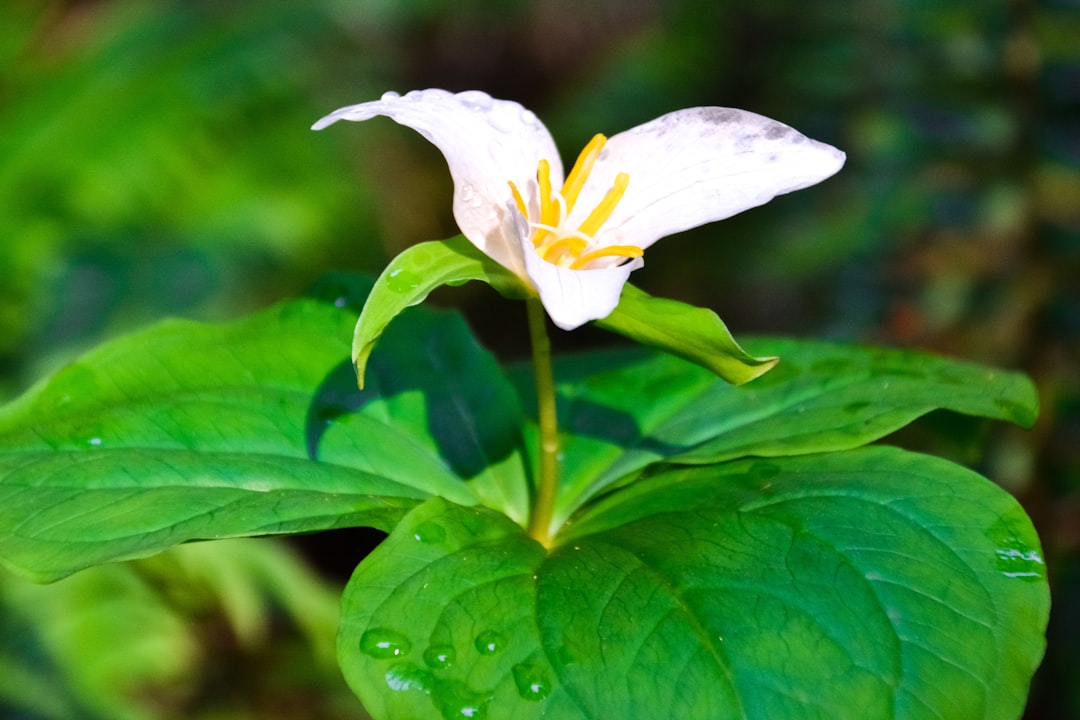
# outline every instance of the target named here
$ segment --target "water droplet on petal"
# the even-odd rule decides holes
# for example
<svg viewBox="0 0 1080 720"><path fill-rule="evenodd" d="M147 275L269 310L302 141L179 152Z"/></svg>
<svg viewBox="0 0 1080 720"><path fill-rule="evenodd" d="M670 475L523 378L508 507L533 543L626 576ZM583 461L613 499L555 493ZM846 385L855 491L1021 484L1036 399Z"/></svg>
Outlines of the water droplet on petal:
<svg viewBox="0 0 1080 720"><path fill-rule="evenodd" d="M456 652L453 646L439 644L430 646L424 651L423 656L424 661L430 668L438 670L449 668L454 662L456 658Z"/></svg>
<svg viewBox="0 0 1080 720"><path fill-rule="evenodd" d="M392 91L388 91L383 93L380 99L383 101L390 101L399 99L402 96L397 92Z"/></svg>
<svg viewBox="0 0 1080 720"><path fill-rule="evenodd" d="M532 663L522 663L513 666L512 673L519 695L524 699L529 701L538 702L546 698L552 692L552 684L546 671L542 666Z"/></svg>
<svg viewBox="0 0 1080 720"><path fill-rule="evenodd" d="M479 208L484 202L483 196L477 191L475 187L470 184L465 184L461 186L461 202L473 208Z"/></svg>
<svg viewBox="0 0 1080 720"><path fill-rule="evenodd" d="M492 655L501 652L506 647L506 639L499 633L495 631L485 631L476 637L475 644L477 651L484 655Z"/></svg>
<svg viewBox="0 0 1080 720"><path fill-rule="evenodd" d="M535 126L539 123L537 116L532 111L523 108L520 113L520 119L522 123L528 126Z"/></svg>
<svg viewBox="0 0 1080 720"><path fill-rule="evenodd" d="M403 634L384 628L371 628L362 635L360 642L360 650L365 654L378 659L388 659L402 656L408 653L412 646L410 641Z"/></svg>
<svg viewBox="0 0 1080 720"><path fill-rule="evenodd" d="M458 98L464 106L475 112L480 112L490 109L493 103L493 98L487 94L481 91L467 91L458 94Z"/></svg>

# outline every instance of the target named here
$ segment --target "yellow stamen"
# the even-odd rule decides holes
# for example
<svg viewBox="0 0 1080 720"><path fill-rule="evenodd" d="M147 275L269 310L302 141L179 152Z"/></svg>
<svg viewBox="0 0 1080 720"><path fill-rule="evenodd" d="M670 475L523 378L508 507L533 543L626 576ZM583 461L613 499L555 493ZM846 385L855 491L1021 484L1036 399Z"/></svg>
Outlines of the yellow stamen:
<svg viewBox="0 0 1080 720"><path fill-rule="evenodd" d="M606 142L606 137L600 133L592 138L579 155L571 171L564 182L561 193L566 203L566 211L568 216L575 205L580 192L589 176L596 160Z"/></svg>
<svg viewBox="0 0 1080 720"><path fill-rule="evenodd" d="M616 175L612 186L605 196L580 225L577 231L569 231L563 225L577 202L582 191L607 140L603 134L596 134L579 155L560 191L553 193L550 162L545 159L539 160L537 174L537 189L539 197L539 219L528 222L533 231L532 241L538 253L545 261L575 270L584 269L601 258L613 257L633 259L643 256L642 248L629 245L619 245L589 249L593 244L593 237L610 218L614 210L625 194L629 181L628 173L621 172ZM528 208L515 183L509 182L516 206L528 221Z"/></svg>
<svg viewBox="0 0 1080 720"><path fill-rule="evenodd" d="M577 256L569 266L570 268L575 270L582 269L591 262L602 257L618 257L635 258L644 256L643 250L639 247L627 245L614 245L600 248Z"/></svg>
<svg viewBox="0 0 1080 720"><path fill-rule="evenodd" d="M613 185L605 197L596 207L579 227L579 233L592 237L608 219L625 192L629 181L629 174L620 172L616 177Z"/></svg>
<svg viewBox="0 0 1080 720"><path fill-rule="evenodd" d="M550 164L547 159L539 160L537 176L540 205L540 218L538 224L554 228L558 226L560 221L559 204L553 199L550 171ZM534 246L539 247L550 234L550 230L542 228L537 230L532 239Z"/></svg>
<svg viewBox="0 0 1080 720"><path fill-rule="evenodd" d="M577 237L564 237L552 243L545 248L539 248L541 256L547 261L556 264L564 264L563 261L568 256L571 263L577 257L587 248L588 244L585 240Z"/></svg>
<svg viewBox="0 0 1080 720"><path fill-rule="evenodd" d="M540 160L538 168L538 179L541 207L540 224L554 227L558 225L560 220L560 208L553 196L550 172L550 163L546 160Z"/></svg>
<svg viewBox="0 0 1080 720"><path fill-rule="evenodd" d="M521 213L523 217L528 218L528 212L524 201L518 189L513 181L509 181L508 183L512 191L513 197L517 207Z"/></svg>

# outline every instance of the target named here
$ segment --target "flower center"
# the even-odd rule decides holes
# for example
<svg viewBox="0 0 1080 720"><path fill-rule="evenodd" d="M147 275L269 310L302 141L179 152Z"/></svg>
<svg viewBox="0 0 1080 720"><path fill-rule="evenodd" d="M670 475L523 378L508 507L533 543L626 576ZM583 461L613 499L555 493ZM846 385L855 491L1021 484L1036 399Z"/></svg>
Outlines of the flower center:
<svg viewBox="0 0 1080 720"><path fill-rule="evenodd" d="M523 198L513 182L509 183L517 207L533 230L532 241L539 255L546 261L575 270L588 269L604 258L634 258L643 256L642 248L629 245L598 246L593 238L608 219L622 198L629 183L628 173L618 173L611 188L600 202L576 229L565 225L606 141L605 135L597 134L582 151L560 190L556 192L552 189L549 160L539 161L537 176L540 203L539 218L531 220Z"/></svg>

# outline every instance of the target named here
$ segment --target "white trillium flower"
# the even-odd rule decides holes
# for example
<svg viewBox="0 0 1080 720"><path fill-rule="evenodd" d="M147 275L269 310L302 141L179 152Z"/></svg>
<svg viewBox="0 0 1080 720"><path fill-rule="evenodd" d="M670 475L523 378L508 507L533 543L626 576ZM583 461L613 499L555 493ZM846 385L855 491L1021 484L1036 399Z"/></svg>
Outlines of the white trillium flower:
<svg viewBox="0 0 1080 720"><path fill-rule="evenodd" d="M534 114L515 102L496 99L476 90L457 94L433 88L406 94L385 93L380 100L340 108L312 125L317 131L339 120L361 121L383 115L420 133L444 154L454 183L453 213L460 230L478 249L515 274L539 296L553 323L567 331L613 312L630 273L643 266L642 253L660 238L762 205L776 196L815 184L839 171L846 157L840 150L810 139L781 123L744 110L704 106L676 111L609 138L598 134L589 142L566 177L552 136Z"/></svg>

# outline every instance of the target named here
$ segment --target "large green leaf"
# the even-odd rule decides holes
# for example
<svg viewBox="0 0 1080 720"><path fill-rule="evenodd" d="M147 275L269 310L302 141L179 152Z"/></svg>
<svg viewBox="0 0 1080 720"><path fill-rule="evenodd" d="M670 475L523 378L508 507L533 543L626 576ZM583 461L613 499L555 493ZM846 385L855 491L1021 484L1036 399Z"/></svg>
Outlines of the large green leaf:
<svg viewBox="0 0 1080 720"><path fill-rule="evenodd" d="M289 302L225 326L172 321L102 346L57 373L0 412L0 563L36 579L48 581L97 563L146 555L186 540L367 525L389 530L405 511L431 495L442 495L462 505L484 502L524 522L528 493L519 432L517 397L491 357L477 345L458 316L414 311L391 333L375 364L369 391L357 391L348 354L347 337L362 290L341 279L322 285L323 298Z"/></svg>
<svg viewBox="0 0 1080 720"><path fill-rule="evenodd" d="M556 512L557 519L566 519L583 502L659 461L695 465L746 456L778 456L851 449L878 439L937 409L1031 425L1039 404L1033 384L1025 376L919 352L860 347L838 343L781 339L752 339L745 344L755 355L779 355L782 359L774 370L747 385L733 387L693 364L662 354L646 351L604 351L560 358L556 366L560 424L565 430L562 448L562 490ZM531 403L531 387L524 366L516 375L523 402Z"/></svg>
<svg viewBox="0 0 1080 720"><path fill-rule="evenodd" d="M581 515L549 553L497 513L433 500L416 507L355 573L345 593L338 655L348 681L376 718L716 718L859 718L863 720L1006 720L1020 716L1030 677L1042 654L1049 599L1038 540L1026 516L1011 497L976 474L942 460L884 447L799 457L745 460L668 472L616 492Z"/></svg>

